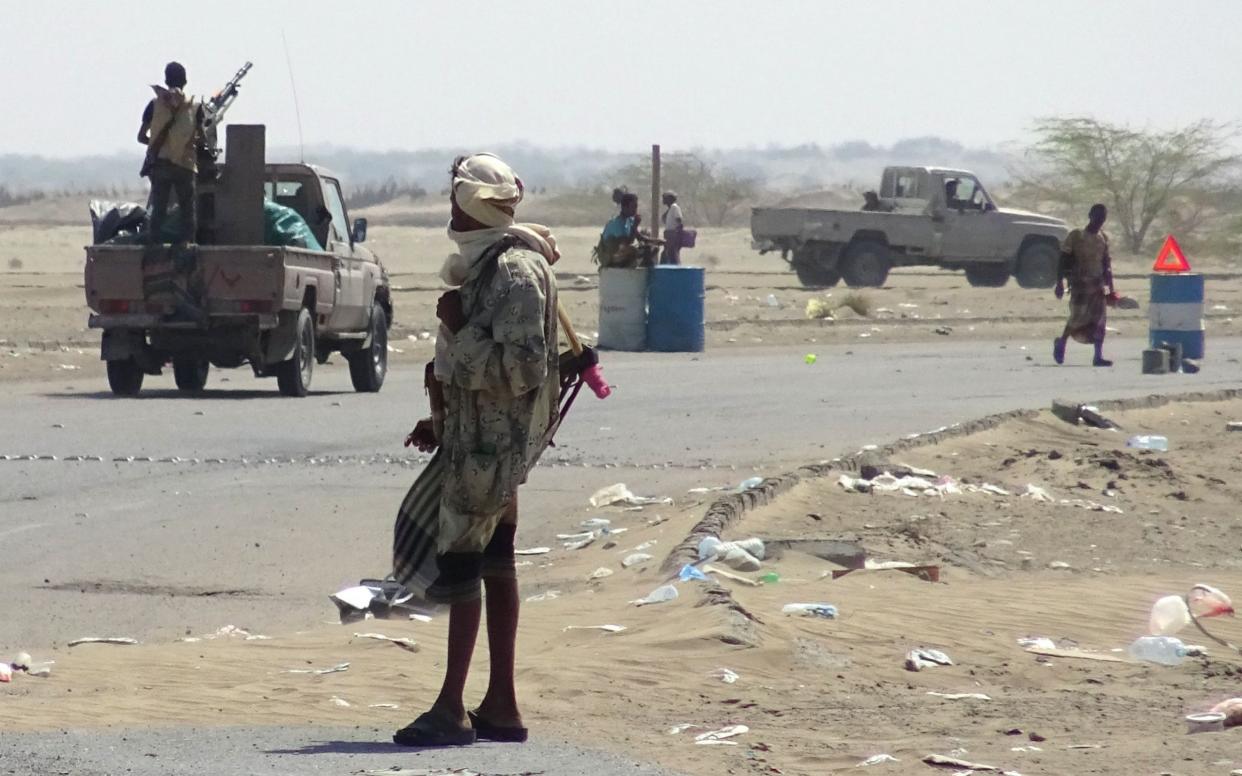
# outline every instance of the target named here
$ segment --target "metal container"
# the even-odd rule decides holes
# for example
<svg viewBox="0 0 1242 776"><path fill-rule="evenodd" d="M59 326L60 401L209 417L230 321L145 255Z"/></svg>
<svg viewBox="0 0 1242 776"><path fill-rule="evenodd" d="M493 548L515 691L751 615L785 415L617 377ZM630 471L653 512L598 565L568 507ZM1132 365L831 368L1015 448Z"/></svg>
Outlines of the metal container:
<svg viewBox="0 0 1242 776"><path fill-rule="evenodd" d="M705 348L705 273L702 267L658 266L652 269L648 293L647 344L649 350L664 352L702 352Z"/></svg>

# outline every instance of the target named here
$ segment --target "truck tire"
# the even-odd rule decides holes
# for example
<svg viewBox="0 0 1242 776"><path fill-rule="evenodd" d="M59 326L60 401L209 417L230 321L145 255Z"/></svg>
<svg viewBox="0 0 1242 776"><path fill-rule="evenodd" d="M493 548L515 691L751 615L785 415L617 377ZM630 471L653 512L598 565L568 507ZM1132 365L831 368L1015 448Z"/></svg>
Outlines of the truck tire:
<svg viewBox="0 0 1242 776"><path fill-rule="evenodd" d="M842 261L841 276L849 287L882 287L886 281L891 265L888 246L876 240L860 240L848 248Z"/></svg>
<svg viewBox="0 0 1242 776"><path fill-rule="evenodd" d="M980 264L966 267L965 272L969 285L977 287L1002 287L1006 285L1010 276L1009 268L1004 264Z"/></svg>
<svg viewBox="0 0 1242 776"><path fill-rule="evenodd" d="M388 354L387 331L387 316L383 307L377 303L373 306L370 329L370 347L347 355L352 384L357 392L379 392L386 378Z"/></svg>
<svg viewBox="0 0 1242 776"><path fill-rule="evenodd" d="M184 357L173 359L173 369L175 382L178 389L185 393L197 393L202 391L206 384L211 363L205 358Z"/></svg>
<svg viewBox="0 0 1242 776"><path fill-rule="evenodd" d="M144 378L144 372L133 358L117 360L110 360L106 362L107 374L109 385L114 395L123 396L134 396L140 393Z"/></svg>
<svg viewBox="0 0 1242 776"><path fill-rule="evenodd" d="M793 268L801 284L808 288L826 288L836 286L842 277L835 269L829 269L819 266L806 263L797 263L797 257L795 253L795 261Z"/></svg>
<svg viewBox="0 0 1242 776"><path fill-rule="evenodd" d="M1019 254L1016 275L1019 286L1023 288L1050 288L1054 286L1057 278L1059 255L1058 248L1047 242L1037 242L1025 246Z"/></svg>
<svg viewBox="0 0 1242 776"><path fill-rule="evenodd" d="M276 375L280 393L286 396L303 397L307 395L311 382L315 360L315 332L313 319L308 308L301 308L295 323L296 339L292 357L276 365Z"/></svg>

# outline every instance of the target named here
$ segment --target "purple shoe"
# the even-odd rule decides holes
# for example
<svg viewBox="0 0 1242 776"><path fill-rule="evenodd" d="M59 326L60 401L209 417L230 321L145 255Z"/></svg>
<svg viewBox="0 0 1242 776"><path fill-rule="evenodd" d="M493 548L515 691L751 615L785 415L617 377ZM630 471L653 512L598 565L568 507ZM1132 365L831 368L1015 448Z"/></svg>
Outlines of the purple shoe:
<svg viewBox="0 0 1242 776"><path fill-rule="evenodd" d="M1053 354L1054 361L1059 365L1064 363L1066 342L1062 339L1058 338L1054 339Z"/></svg>

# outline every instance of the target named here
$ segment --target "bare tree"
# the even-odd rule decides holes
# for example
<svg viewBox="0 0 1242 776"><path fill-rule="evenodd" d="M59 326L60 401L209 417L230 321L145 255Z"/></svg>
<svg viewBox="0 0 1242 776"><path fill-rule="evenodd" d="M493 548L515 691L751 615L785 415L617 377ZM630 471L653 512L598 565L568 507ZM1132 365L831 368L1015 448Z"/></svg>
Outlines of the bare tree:
<svg viewBox="0 0 1242 776"><path fill-rule="evenodd" d="M701 222L713 226L723 226L738 208L756 198L758 190L757 182L702 160L692 154L668 155L661 160L661 182L664 189L676 191L687 223ZM650 163L639 162L620 169L613 177L624 182L634 192L648 192L651 184ZM655 214L657 225L660 214Z"/></svg>
<svg viewBox="0 0 1242 776"><path fill-rule="evenodd" d="M1141 250L1154 221L1172 215L1174 221L1185 218L1185 213L1173 213L1173 208L1198 198L1197 193L1214 188L1242 162L1242 156L1231 152L1230 143L1237 135L1237 126L1205 119L1172 131L1140 131L1085 117L1054 117L1039 120L1035 125L1036 143L1026 152L1034 168L1019 179L1041 197L1081 209L1086 202L1102 201L1110 207L1110 221L1120 229L1131 252Z"/></svg>

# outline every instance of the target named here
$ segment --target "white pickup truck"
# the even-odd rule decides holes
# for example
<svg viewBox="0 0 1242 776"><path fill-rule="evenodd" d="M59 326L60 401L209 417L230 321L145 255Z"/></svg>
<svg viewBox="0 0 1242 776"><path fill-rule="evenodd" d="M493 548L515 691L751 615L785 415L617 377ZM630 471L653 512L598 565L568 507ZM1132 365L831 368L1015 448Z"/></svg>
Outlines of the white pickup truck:
<svg viewBox="0 0 1242 776"><path fill-rule="evenodd" d="M877 199L857 210L790 208L754 208L751 223L753 247L763 253L779 251L806 287L828 287L844 279L849 287L883 286L892 267L922 265L964 270L972 286L1004 286L1012 274L1023 288L1046 288L1055 284L1059 246L1069 230L1064 220L1034 213L998 207L973 172L936 167L888 167L884 171Z"/></svg>

